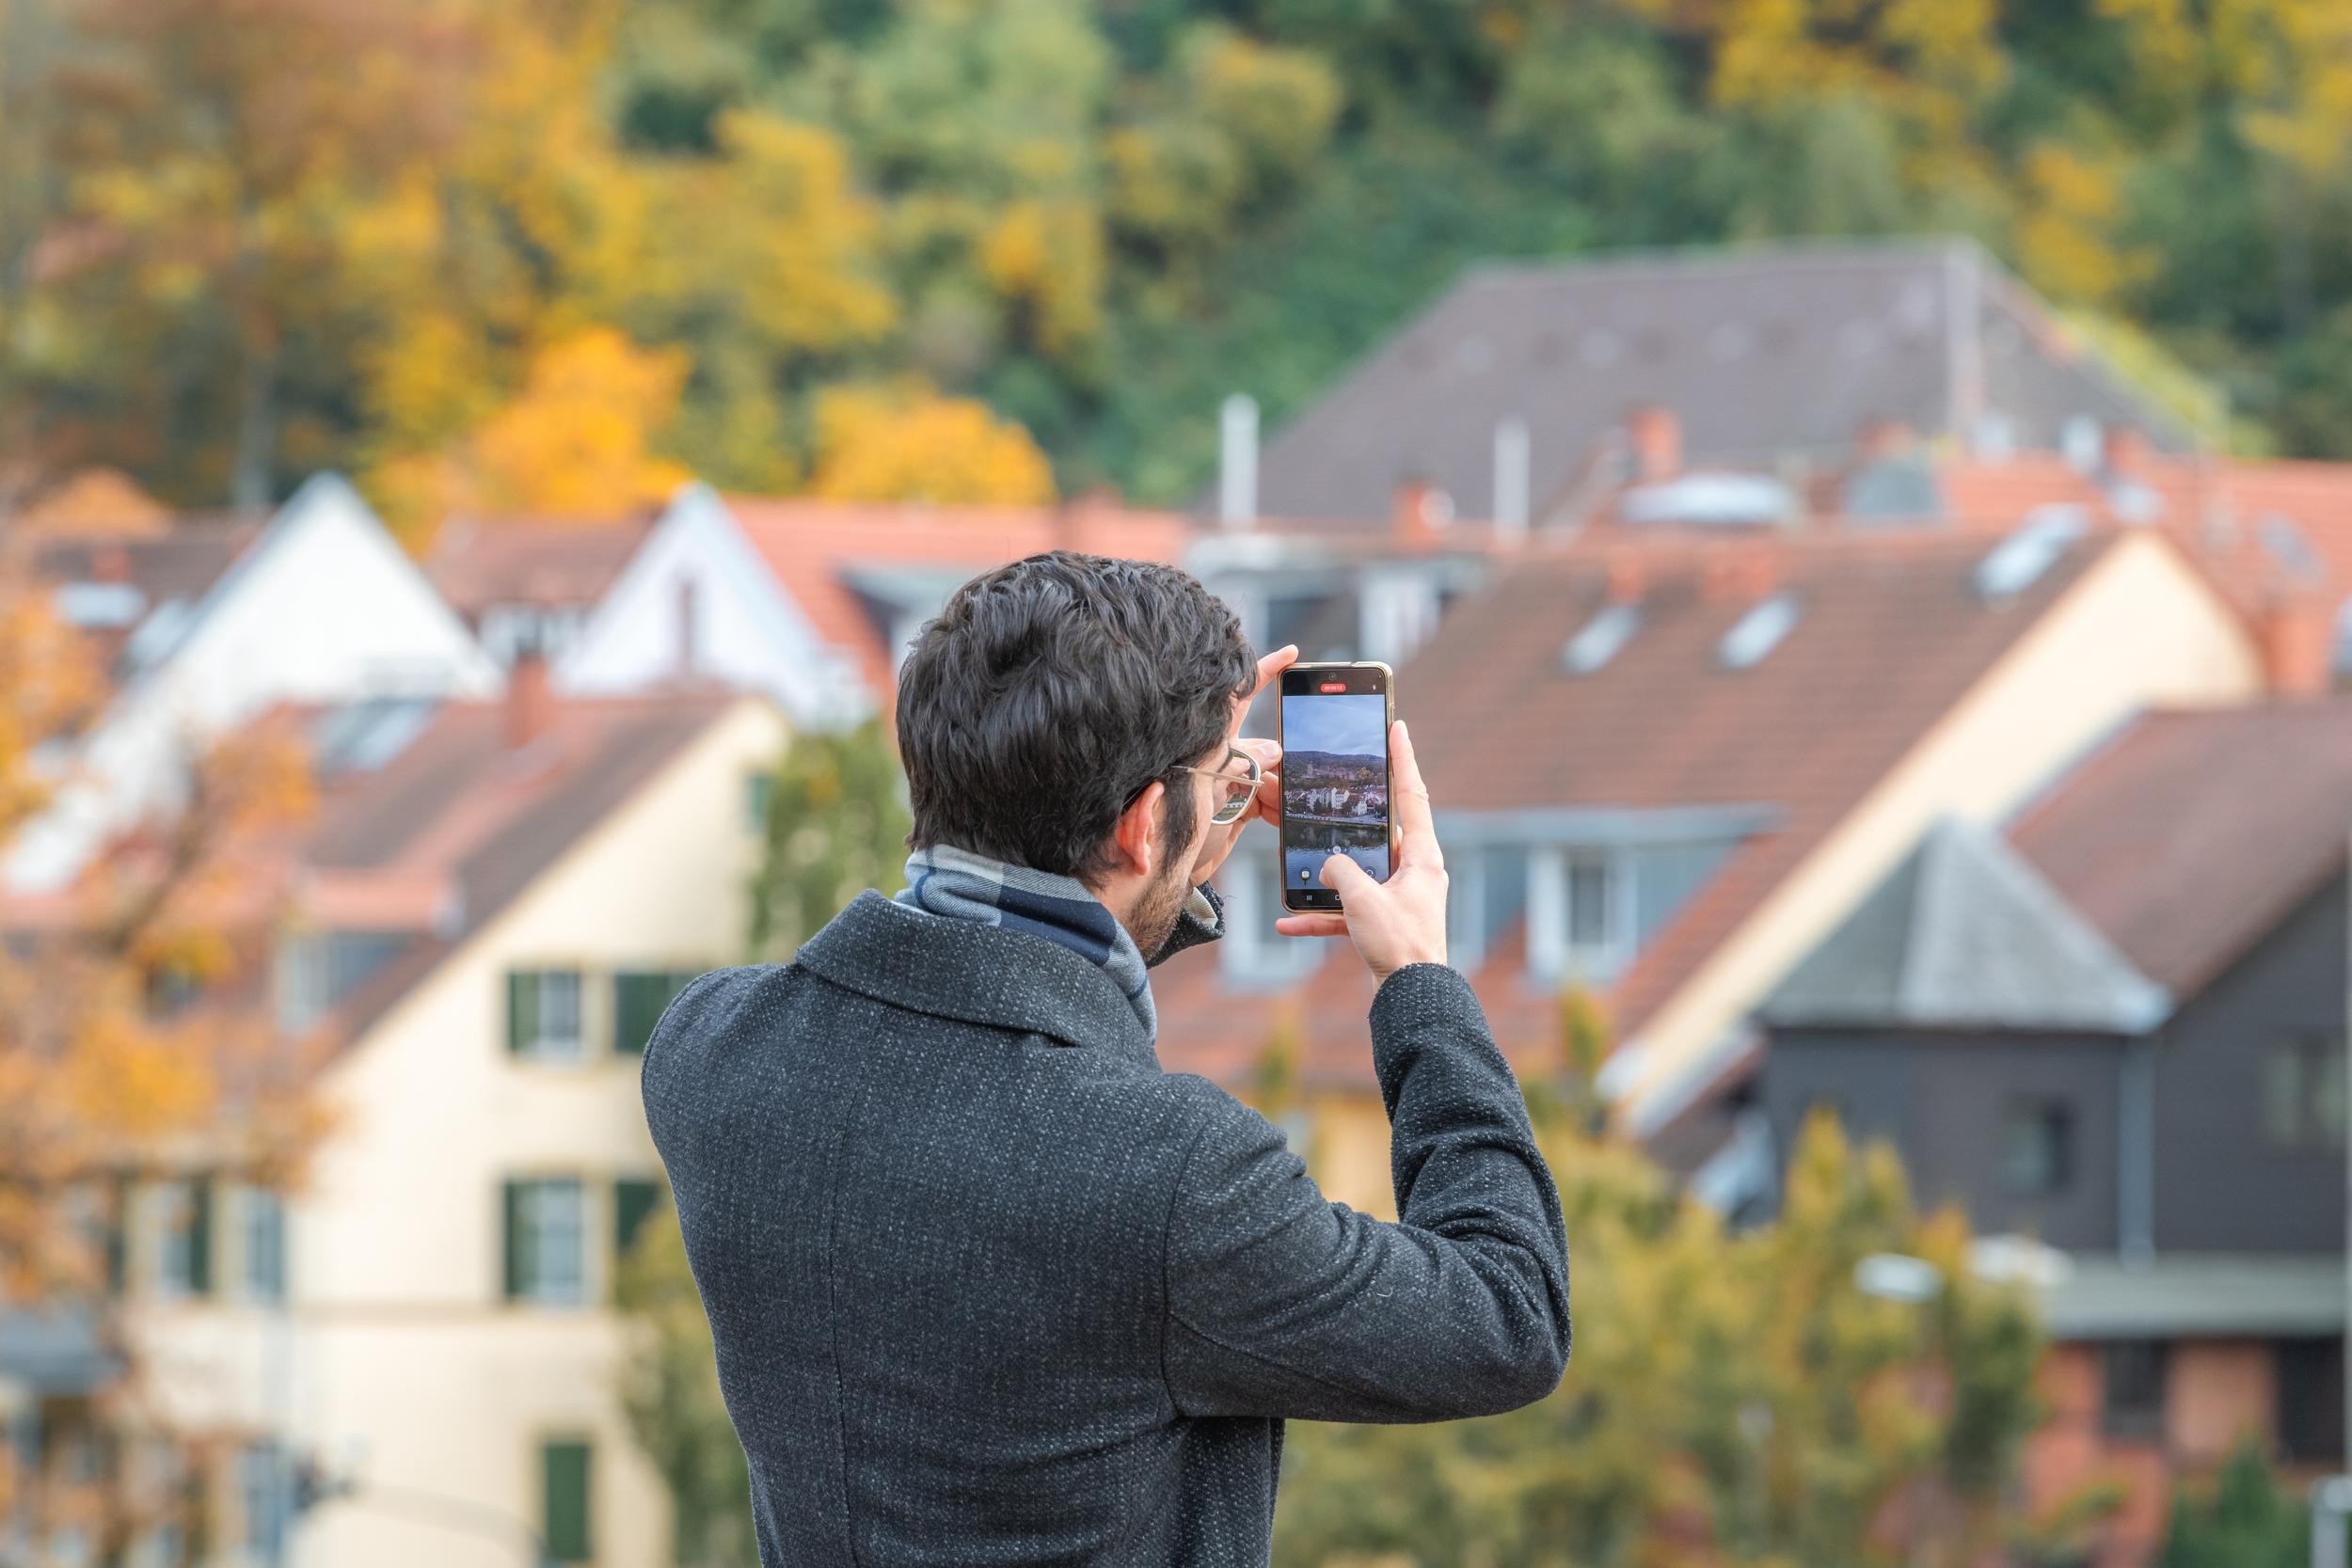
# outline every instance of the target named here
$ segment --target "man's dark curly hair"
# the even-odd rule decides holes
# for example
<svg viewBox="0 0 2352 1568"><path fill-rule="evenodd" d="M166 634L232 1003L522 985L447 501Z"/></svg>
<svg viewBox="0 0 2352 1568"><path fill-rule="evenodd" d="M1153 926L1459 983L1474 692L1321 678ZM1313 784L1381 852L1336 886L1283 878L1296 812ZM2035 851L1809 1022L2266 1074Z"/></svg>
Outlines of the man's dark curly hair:
<svg viewBox="0 0 2352 1568"><path fill-rule="evenodd" d="M899 673L897 728L911 793L914 848L946 845L1038 870L1089 879L1111 867L1104 847L1120 815L1155 780L1169 781L1169 842L1187 843L1193 833L1198 790L1176 788L1176 767L1203 758L1227 735L1234 697L1249 695L1256 678L1253 656L1234 615L1190 575L1168 565L1055 551L999 567L964 584L919 635Z"/></svg>

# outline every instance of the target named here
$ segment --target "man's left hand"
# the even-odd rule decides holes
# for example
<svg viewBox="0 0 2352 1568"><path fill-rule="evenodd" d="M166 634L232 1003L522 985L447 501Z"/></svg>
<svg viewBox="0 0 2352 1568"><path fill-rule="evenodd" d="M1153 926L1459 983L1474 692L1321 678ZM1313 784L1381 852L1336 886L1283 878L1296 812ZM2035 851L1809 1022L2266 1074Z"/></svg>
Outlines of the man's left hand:
<svg viewBox="0 0 2352 1568"><path fill-rule="evenodd" d="M1262 770L1262 781L1248 809L1234 823L1210 827L1189 877L1189 884L1198 887L1209 881L1232 851L1244 829L1253 820L1262 818L1279 829L1280 782L1277 771L1282 755L1279 743L1266 738L1239 738L1237 733L1251 703L1282 671L1297 659L1296 646L1286 646L1266 655L1258 661L1258 679L1248 697L1235 697L1232 744L1256 757Z"/></svg>

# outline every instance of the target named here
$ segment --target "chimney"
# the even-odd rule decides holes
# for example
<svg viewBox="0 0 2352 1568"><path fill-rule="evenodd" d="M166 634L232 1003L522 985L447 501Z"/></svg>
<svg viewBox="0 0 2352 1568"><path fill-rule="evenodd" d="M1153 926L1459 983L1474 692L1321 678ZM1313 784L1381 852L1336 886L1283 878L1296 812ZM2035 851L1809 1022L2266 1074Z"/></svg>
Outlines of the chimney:
<svg viewBox="0 0 2352 1568"><path fill-rule="evenodd" d="M1678 417L1667 406L1644 404L1629 410L1624 420L1634 459L1634 481L1644 483L1668 480L1679 473L1682 467L1682 433Z"/></svg>
<svg viewBox="0 0 2352 1568"><path fill-rule="evenodd" d="M1778 560L1768 545L1743 542L1719 544L1706 552L1701 566L1701 595L1705 602L1752 604L1770 597L1779 587Z"/></svg>
<svg viewBox="0 0 2352 1568"><path fill-rule="evenodd" d="M1234 393L1223 401L1220 417L1219 522L1224 529L1239 531L1252 527L1257 517L1259 407L1248 394Z"/></svg>
<svg viewBox="0 0 2352 1568"><path fill-rule="evenodd" d="M1853 458L1856 467L1903 456L1913 451L1919 445L1915 428L1899 419L1874 418L1864 422L1857 430L1854 441Z"/></svg>
<svg viewBox="0 0 2352 1568"><path fill-rule="evenodd" d="M505 742L509 751L518 751L530 745L548 730L552 721L554 705L545 656L536 630L519 640L509 670L505 706Z"/></svg>
<svg viewBox="0 0 2352 1568"><path fill-rule="evenodd" d="M1510 417L1497 425L1494 439L1493 535L1497 544L1515 544L1524 537L1530 521L1530 436L1525 420Z"/></svg>
<svg viewBox="0 0 2352 1568"><path fill-rule="evenodd" d="M2288 697L2322 695L2332 686L2334 657L2334 627L2327 604L2317 595L2307 594L2282 594L2271 598L2261 618L2259 635L2268 688L2273 695Z"/></svg>
<svg viewBox="0 0 2352 1568"><path fill-rule="evenodd" d="M1437 539L1450 527L1454 515L1454 502L1448 493L1423 478L1410 478L1401 483L1395 493L1394 529L1401 542L1429 542Z"/></svg>

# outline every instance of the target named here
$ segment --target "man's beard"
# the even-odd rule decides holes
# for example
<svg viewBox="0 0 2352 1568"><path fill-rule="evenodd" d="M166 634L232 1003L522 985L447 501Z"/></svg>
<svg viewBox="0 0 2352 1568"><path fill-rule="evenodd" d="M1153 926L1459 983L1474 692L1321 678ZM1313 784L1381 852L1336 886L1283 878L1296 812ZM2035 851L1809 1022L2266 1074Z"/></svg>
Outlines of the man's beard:
<svg viewBox="0 0 2352 1568"><path fill-rule="evenodd" d="M1130 933L1147 962L1164 947L1177 927L1191 893L1188 878L1190 857L1168 856L1160 873L1140 895L1126 923Z"/></svg>

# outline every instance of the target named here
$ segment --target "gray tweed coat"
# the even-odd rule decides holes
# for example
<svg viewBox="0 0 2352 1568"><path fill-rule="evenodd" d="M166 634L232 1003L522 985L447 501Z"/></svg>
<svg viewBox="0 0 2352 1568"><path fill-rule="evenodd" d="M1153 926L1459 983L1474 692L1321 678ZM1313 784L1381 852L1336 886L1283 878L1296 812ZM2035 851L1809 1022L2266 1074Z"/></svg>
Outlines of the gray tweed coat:
<svg viewBox="0 0 2352 1568"><path fill-rule="evenodd" d="M1163 1072L1134 1010L1101 968L1038 936L924 914L867 893L784 965L726 970L698 980L670 1008L644 1056L644 1097L714 1332L727 1406L748 1454L763 1565L1266 1563L1284 1417L1397 1423L1474 1416L1526 1404L1555 1386L1569 1352L1568 1278L1561 1210L1513 1080L1465 980L1442 966L1408 967L1384 983L1370 1016L1375 1067L1391 1119L1399 1225L1381 1223L1325 1200L1272 1124L1201 1078ZM1191 918L1169 950L1216 934Z"/></svg>

